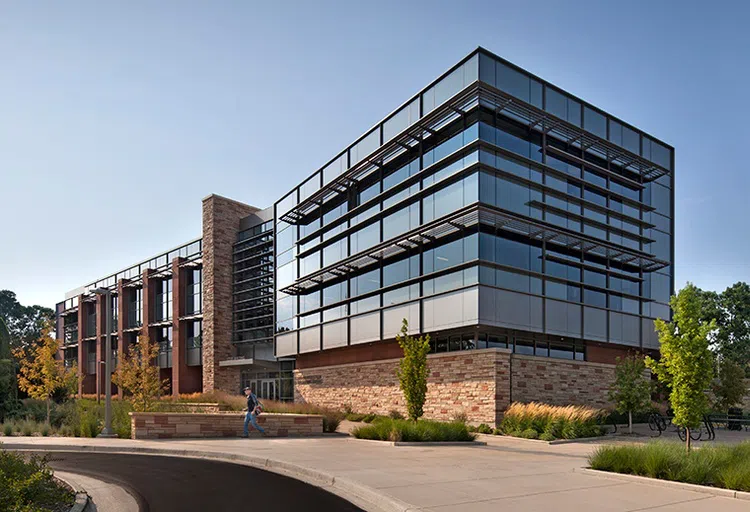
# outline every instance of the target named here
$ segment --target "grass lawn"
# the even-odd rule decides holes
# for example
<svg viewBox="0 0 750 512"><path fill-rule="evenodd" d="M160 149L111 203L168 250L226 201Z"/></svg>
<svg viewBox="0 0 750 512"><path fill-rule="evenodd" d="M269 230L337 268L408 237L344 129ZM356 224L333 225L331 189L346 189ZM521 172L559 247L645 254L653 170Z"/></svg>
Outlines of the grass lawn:
<svg viewBox="0 0 750 512"><path fill-rule="evenodd" d="M619 473L630 474L666 480L718 487L741 491L750 491L750 442L744 442L738 445L703 446L687 453L683 444L666 442L656 442L643 445L604 446L597 449L589 458L590 466L594 469Z"/></svg>

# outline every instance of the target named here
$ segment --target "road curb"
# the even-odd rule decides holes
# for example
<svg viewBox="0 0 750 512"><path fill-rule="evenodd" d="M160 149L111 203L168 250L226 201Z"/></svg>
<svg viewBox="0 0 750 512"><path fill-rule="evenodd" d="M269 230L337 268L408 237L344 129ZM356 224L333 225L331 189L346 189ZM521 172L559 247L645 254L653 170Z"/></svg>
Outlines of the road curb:
<svg viewBox="0 0 750 512"><path fill-rule="evenodd" d="M14 444L5 446L5 450L26 451L106 453L115 454L130 454L177 457L212 460L248 466L280 474L326 490L345 499L369 512L405 512L416 509L416 507L400 500L386 495L375 489L345 478L340 478L325 472L274 459L249 455L204 451L192 449L179 449L127 446L59 445ZM81 508L70 512L84 512Z"/></svg>
<svg viewBox="0 0 750 512"><path fill-rule="evenodd" d="M404 447L476 447L487 446L487 443L483 441L448 442L419 442L387 441L368 439L360 439L352 437L349 439L359 443L363 442L380 445L381 446Z"/></svg>
<svg viewBox="0 0 750 512"><path fill-rule="evenodd" d="M579 468L574 471L616 480L631 482L643 483L654 486L684 490L708 494L716 496L732 498L750 501L750 493L741 491L701 485L657 479L643 476L617 473L586 468Z"/></svg>
<svg viewBox="0 0 750 512"><path fill-rule="evenodd" d="M71 488L75 494L75 502L68 512L84 512L88 506L90 498L86 491L76 482L61 476L53 472L53 477Z"/></svg>

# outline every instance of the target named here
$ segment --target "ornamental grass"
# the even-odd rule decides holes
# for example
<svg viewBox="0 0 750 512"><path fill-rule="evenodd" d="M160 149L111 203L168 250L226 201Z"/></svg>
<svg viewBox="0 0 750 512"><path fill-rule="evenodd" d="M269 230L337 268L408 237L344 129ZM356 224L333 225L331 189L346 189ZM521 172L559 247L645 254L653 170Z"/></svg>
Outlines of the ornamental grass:
<svg viewBox="0 0 750 512"><path fill-rule="evenodd" d="M601 436L603 432L599 424L605 413L603 410L580 405L556 406L534 402L526 404L518 403L511 404L505 412L499 428L506 435L518 437L533 438L531 431L535 431L539 438L548 441L556 439L572 439Z"/></svg>

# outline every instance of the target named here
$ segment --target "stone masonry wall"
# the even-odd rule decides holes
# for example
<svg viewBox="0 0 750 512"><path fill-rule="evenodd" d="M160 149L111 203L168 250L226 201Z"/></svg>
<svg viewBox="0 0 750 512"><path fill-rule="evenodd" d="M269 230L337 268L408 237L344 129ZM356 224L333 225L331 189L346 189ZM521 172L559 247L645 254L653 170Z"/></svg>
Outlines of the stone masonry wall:
<svg viewBox="0 0 750 512"><path fill-rule="evenodd" d="M607 395L614 378L614 365L577 361L571 361L514 354L512 364L512 400L518 402L528 402L535 401L555 405L587 405L597 407L612 407Z"/></svg>
<svg viewBox="0 0 750 512"><path fill-rule="evenodd" d="M450 420L460 413L465 413L471 423L495 423L499 414L508 404L508 388L497 390L497 375L507 375L509 352L501 350L489 349L449 354L435 354L428 357L430 371L426 401L424 409L426 418L440 420ZM302 369L295 370L295 401L306 402L337 409L351 408L354 412L386 414L393 410L406 414L405 402L396 377L398 358L381 361Z"/></svg>
<svg viewBox="0 0 750 512"><path fill-rule="evenodd" d="M203 391L208 392L218 389L233 393L239 391L239 371L235 368L218 366L220 361L228 359L232 356L232 307L233 245L236 241L240 220L259 209L215 194L203 199L202 221L203 233L202 259L203 263L203 296L202 367Z"/></svg>
<svg viewBox="0 0 750 512"><path fill-rule="evenodd" d="M243 434L244 413L238 412L228 413L202 414L196 413L129 413L131 418L131 439L180 438L237 437ZM267 413L260 415L257 419L260 426L265 429L268 435L280 437L321 435L323 431L323 416L313 415L281 414Z"/></svg>
<svg viewBox="0 0 750 512"><path fill-rule="evenodd" d="M535 401L558 405L578 404L599 407L611 407L607 395L614 376L614 365L512 354L502 349L486 349L464 352L429 355L428 362L431 372L428 381L428 390L424 409L426 419L449 420L464 412L471 423L498 424L503 412L511 402L528 402ZM405 413L405 404L396 375L398 358L378 361L299 369L295 370L295 400L337 409L351 408L354 412L384 414L394 410Z"/></svg>

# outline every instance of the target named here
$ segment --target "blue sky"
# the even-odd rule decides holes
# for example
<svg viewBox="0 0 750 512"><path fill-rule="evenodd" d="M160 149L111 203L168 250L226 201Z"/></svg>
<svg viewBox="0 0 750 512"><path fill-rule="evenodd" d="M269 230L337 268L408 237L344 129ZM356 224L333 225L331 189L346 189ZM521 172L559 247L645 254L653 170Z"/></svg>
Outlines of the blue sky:
<svg viewBox="0 0 750 512"><path fill-rule="evenodd" d="M66 291L200 235L200 199L213 192L261 207L268 206L379 120L477 46L488 49L675 146L676 150L676 277L678 286L689 280L704 288L720 290L739 280L750 281L750 238L747 234L749 172L740 151L750 140L748 88L750 38L745 22L750 15L747 2L645 1L614 2L596 1L519 1L331 2L172 1L72 2L3 2L0 7L0 288L14 289L22 302L53 306Z"/></svg>

